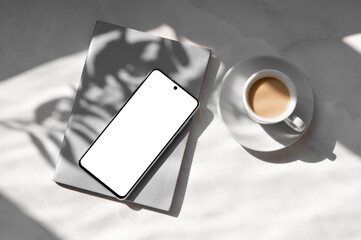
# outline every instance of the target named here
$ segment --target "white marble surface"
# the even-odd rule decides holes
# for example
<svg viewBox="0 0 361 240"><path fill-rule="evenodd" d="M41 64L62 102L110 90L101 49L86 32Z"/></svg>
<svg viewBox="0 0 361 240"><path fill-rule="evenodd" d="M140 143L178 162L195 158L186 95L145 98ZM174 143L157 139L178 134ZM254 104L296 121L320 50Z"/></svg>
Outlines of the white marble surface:
<svg viewBox="0 0 361 240"><path fill-rule="evenodd" d="M13 1L0 1L0 150L0 238L9 239L45 239L233 239L360 239L361 235L361 107L361 1L220 1L192 0L188 1L145 1L141 3L132 1L98 3L91 1L57 1L17 3ZM164 36L211 47L219 62L214 63L207 79L215 79L214 84L207 85L203 94L204 104L198 116L193 142L197 142L190 164L183 166L184 176L189 176L185 197L177 196L183 204L178 218L147 210L136 211L124 205L61 188L51 181L53 166L60 148L48 136L61 140L69 105L82 68L94 24L98 19L146 31L158 31ZM221 80L227 70L238 62L259 55L279 56L300 68L308 76L315 95L315 114L312 126L299 142L285 151L268 154L246 151L228 135L217 114L216 108L217 94ZM60 100L39 109L42 104L59 98Z"/></svg>

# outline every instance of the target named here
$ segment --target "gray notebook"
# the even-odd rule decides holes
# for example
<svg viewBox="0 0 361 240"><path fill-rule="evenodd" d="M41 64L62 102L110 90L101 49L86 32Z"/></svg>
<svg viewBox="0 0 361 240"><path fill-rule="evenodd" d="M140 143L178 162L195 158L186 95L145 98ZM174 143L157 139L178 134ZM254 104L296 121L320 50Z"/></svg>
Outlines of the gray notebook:
<svg viewBox="0 0 361 240"><path fill-rule="evenodd" d="M77 166L77 162L122 106L151 70L156 68L160 69L198 99L211 53L210 50L193 45L178 42L135 30L98 21L95 28L71 114L53 179L54 181L72 189L116 200L114 196L104 187ZM141 182L125 201L168 212L171 206L192 122L191 120L167 149Z"/></svg>

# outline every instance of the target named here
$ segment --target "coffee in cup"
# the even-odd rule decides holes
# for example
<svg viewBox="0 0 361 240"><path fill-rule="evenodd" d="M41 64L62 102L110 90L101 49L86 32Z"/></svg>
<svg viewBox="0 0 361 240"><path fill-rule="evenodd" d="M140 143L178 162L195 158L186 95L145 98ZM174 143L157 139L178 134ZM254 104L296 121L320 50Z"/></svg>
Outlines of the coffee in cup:
<svg viewBox="0 0 361 240"><path fill-rule="evenodd" d="M293 113L297 103L297 91L291 79L285 74L279 71L271 69L265 69L255 73L249 78L244 86L243 93L243 104L249 116L254 120L262 124L272 124L284 121L287 124L296 131L301 132L304 130L304 122L297 116Z"/></svg>

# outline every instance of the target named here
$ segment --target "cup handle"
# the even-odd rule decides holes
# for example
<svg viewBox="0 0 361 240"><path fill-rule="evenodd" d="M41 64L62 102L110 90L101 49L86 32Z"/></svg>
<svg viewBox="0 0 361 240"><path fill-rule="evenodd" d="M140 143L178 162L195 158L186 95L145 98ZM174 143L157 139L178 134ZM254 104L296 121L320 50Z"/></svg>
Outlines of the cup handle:
<svg viewBox="0 0 361 240"><path fill-rule="evenodd" d="M289 117L284 120L285 123L293 129L297 131L298 132L302 132L305 128L305 124L303 120L297 116L293 114L292 113Z"/></svg>

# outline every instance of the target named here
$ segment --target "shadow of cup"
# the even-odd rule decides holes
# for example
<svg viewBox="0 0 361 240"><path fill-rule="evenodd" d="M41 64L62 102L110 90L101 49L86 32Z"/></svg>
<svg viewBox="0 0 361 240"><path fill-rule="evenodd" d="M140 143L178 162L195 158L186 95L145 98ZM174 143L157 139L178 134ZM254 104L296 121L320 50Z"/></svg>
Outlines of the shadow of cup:
<svg viewBox="0 0 361 240"><path fill-rule="evenodd" d="M334 160L338 157L333 152L336 142L336 138L334 130L334 124L331 118L330 110L319 102L319 98L315 95L315 106L313 118L308 128L302 137L293 144L281 150L270 152L260 152L245 148L253 156L261 160L272 163L287 163L299 160L306 162L313 163L319 162L325 159ZM263 126L267 132L267 130L272 131L273 136L278 136L273 132L277 132L277 127L270 130Z"/></svg>

